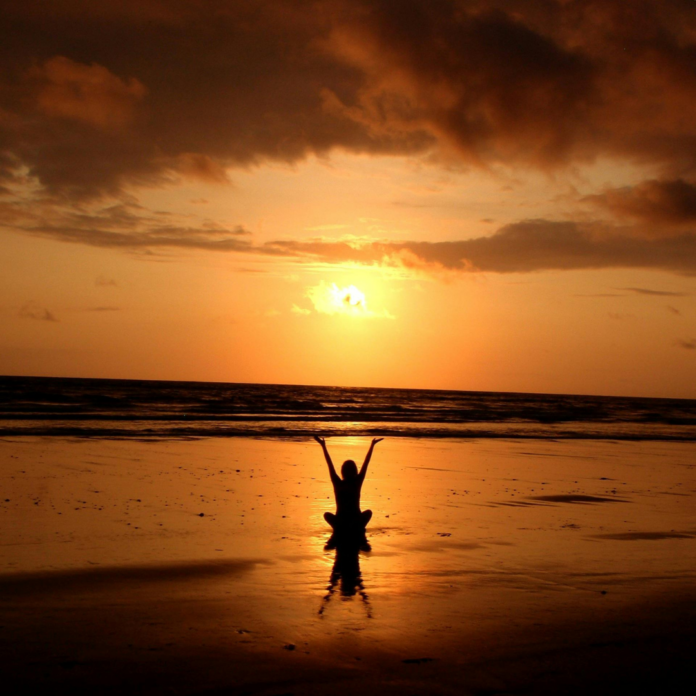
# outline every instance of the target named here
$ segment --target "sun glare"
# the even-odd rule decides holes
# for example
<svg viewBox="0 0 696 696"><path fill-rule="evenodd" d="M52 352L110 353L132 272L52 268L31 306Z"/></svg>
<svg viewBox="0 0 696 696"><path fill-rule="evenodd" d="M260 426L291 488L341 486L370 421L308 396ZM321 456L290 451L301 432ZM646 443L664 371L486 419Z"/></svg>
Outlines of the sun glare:
<svg viewBox="0 0 696 696"><path fill-rule="evenodd" d="M328 284L323 282L318 285L308 289L307 295L311 300L317 311L329 314L345 314L353 316L369 316L373 313L368 310L365 296L363 292L353 285L345 287L340 287L335 283Z"/></svg>
<svg viewBox="0 0 696 696"><path fill-rule="evenodd" d="M332 283L331 291L332 301L338 306L350 309L365 309L366 305L365 300L365 295L357 288L353 284L345 288L340 288L336 285Z"/></svg>

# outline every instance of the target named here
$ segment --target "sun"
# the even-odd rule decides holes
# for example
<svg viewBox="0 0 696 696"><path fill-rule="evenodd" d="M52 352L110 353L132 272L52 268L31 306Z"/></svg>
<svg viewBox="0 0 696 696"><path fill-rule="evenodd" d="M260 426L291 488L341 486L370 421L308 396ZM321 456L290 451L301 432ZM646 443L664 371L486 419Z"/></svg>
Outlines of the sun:
<svg viewBox="0 0 696 696"><path fill-rule="evenodd" d="M331 299L336 306L349 310L360 310L364 311L366 308L366 299L364 293L353 285L343 288L339 288L336 284L332 284L331 289Z"/></svg>
<svg viewBox="0 0 696 696"><path fill-rule="evenodd" d="M329 283L322 281L317 285L308 287L305 294L311 301L316 312L323 314L369 319L392 319L396 318L387 309L375 310L368 306L365 294L353 284L342 287L334 283ZM295 305L292 311L298 314L307 314L311 312Z"/></svg>
<svg viewBox="0 0 696 696"><path fill-rule="evenodd" d="M339 315L345 315L357 317L370 317L373 313L367 308L367 301L364 293L353 284L341 288L335 283L326 283L322 282L318 285L307 289L307 295L311 300L316 310L321 313Z"/></svg>

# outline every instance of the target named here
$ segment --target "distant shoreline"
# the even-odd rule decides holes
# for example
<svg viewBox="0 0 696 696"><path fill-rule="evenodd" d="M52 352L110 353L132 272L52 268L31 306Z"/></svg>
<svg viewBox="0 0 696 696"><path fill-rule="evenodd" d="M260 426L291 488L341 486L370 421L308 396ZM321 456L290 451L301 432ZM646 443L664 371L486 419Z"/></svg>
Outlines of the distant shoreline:
<svg viewBox="0 0 696 696"><path fill-rule="evenodd" d="M155 379L65 376L27 375L0 375L0 386L4 380L49 380L83 382L122 383L137 383L163 385L190 385L238 387L270 387L312 389L362 390L396 392L414 392L479 395L490 395L497 394L513 396L552 397L574 397L604 399L628 399L696 402L696 398L692 399L683 397L610 394L556 392L471 390L418 387L391 387L387 386L371 387L351 385L308 384L264 382L250 382L187 380Z"/></svg>

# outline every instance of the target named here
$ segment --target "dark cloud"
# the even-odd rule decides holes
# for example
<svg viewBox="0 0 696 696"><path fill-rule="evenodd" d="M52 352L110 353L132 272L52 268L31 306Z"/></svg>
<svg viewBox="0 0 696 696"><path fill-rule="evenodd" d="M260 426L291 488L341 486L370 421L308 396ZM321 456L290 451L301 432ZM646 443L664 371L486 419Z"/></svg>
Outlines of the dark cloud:
<svg viewBox="0 0 696 696"><path fill-rule="evenodd" d="M90 126L108 131L121 129L133 120L138 103L145 97L147 90L136 78L121 79L102 66L95 64L87 65L79 63L62 56L55 56L39 66L32 67L27 73L28 79L34 83L35 109L41 114L53 119L82 122Z"/></svg>
<svg viewBox="0 0 696 696"><path fill-rule="evenodd" d="M230 230L223 228L203 228L172 226L149 227L149 229L129 230L110 229L49 223L36 226L29 230L34 234L58 239L62 241L81 243L99 247L128 249L176 248L202 249L222 251L251 251L250 243L238 237L248 233L240 227Z"/></svg>
<svg viewBox="0 0 696 696"><path fill-rule="evenodd" d="M696 339L677 339L675 345L684 349L689 350L696 350Z"/></svg>
<svg viewBox="0 0 696 696"><path fill-rule="evenodd" d="M99 207L66 207L50 202L28 205L21 203L0 204L0 213L12 219L12 228L32 235L104 248L118 248L126 250L164 248L201 249L224 251L251 251L252 247L247 230L240 226L229 228L207 221L193 225L182 224L182 220L166 213L150 213L137 204L123 203ZM97 286L116 285L115 281L101 276L96 279Z"/></svg>
<svg viewBox="0 0 696 696"><path fill-rule="evenodd" d="M667 304L666 308L669 312L678 316L681 316L681 311L677 308L673 306Z"/></svg>
<svg viewBox="0 0 696 696"><path fill-rule="evenodd" d="M658 290L648 288L632 287L620 288L620 289L642 295L666 297L664 296L673 297L682 297L687 296L687 293Z"/></svg>
<svg viewBox="0 0 696 696"><path fill-rule="evenodd" d="M40 308L33 303L28 303L19 310L18 316L22 318L52 322L57 322L58 320L52 312L45 308Z"/></svg>
<svg viewBox="0 0 696 696"><path fill-rule="evenodd" d="M210 221L194 221L165 213L152 213L135 204L96 206L61 206L49 201L42 204L4 203L0 207L12 220L12 228L28 234L98 247L149 252L156 249L203 250L294 258L297 262L354 263L368 265L388 265L423 270L430 273L455 272L527 273L536 271L616 268L642 268L668 271L688 275L696 274L696 234L689 233L663 238L650 238L630 234L630 228L618 228L596 223L562 222L539 219L524 221L504 226L488 236L445 242L372 240L368 238L280 240L259 244L253 242L250 232L241 226L225 227ZM634 287L621 289L637 294L676 297L684 293ZM115 281L101 276L95 282L102 286L115 285Z"/></svg>
<svg viewBox="0 0 696 696"><path fill-rule="evenodd" d="M696 95L696 14L687 0L634 0L629 3L588 0L438 0L208 0L106 0L99 2L26 0L3 7L3 41L0 47L0 176L8 178L28 171L49 193L74 199L119 193L128 185L154 185L182 175L223 182L227 166L248 166L268 160L291 162L338 148L354 152L403 154L437 152L485 166L498 162L546 168L564 166L603 155L656 164L682 177L694 172L696 160L696 120L689 118ZM692 215L689 194L675 190L674 180L658 185L674 216ZM626 214L660 217L657 208L638 204L646 192L639 190L622 201Z"/></svg>
<svg viewBox="0 0 696 696"><path fill-rule="evenodd" d="M634 186L607 190L603 194L588 196L587 199L608 209L613 213L623 217L628 217L658 226L654 229L659 233L664 230L664 226L689 224L693 225L696 221L696 185L681 179L673 180L649 180Z"/></svg>
<svg viewBox="0 0 696 696"><path fill-rule="evenodd" d="M314 2L163 2L143 1L144 10L130 2L105 2L102 11L75 11L74 3L57 1L47 13L44 4L31 1L6 13L6 38L0 51L0 65L6 78L3 107L9 115L0 142L0 150L9 148L51 192L78 198L118 192L126 184L157 184L177 173L216 180L224 179L223 165L244 166L265 160L294 162L312 152L324 153L337 146L359 151L407 151L425 136L375 137L368 129L324 109L325 89L352 100L363 80L358 70L336 59L317 44L331 27L330 4L318 13ZM115 118L105 122L113 104L117 106ZM69 75L54 78L56 65ZM49 91L58 80L57 95Z"/></svg>
<svg viewBox="0 0 696 696"><path fill-rule="evenodd" d="M91 307L86 309L85 311L94 312L106 312L121 311L121 307L111 306L97 306L95 307Z"/></svg>
<svg viewBox="0 0 696 696"><path fill-rule="evenodd" d="M100 275L95 280L95 285L99 287L117 287L118 285L115 279L107 277Z"/></svg>
<svg viewBox="0 0 696 696"><path fill-rule="evenodd" d="M522 162L544 166L567 162L585 136L593 102L597 99L597 67L592 57L573 46L561 35L540 27L532 15L501 2L401 2L388 0L363 4L362 11L351 15L332 28L335 54L360 69L365 78L356 103L341 103L344 116L383 132L422 130L470 162Z"/></svg>
<svg viewBox="0 0 696 696"><path fill-rule="evenodd" d="M392 264L453 271L528 272L541 270L625 267L662 269L687 274L696 272L696 184L696 119L690 118L696 99L696 14L693 2L682 0L634 0L628 3L593 0L219 0L105 0L96 4L77 0L26 0L3 7L4 32L0 48L0 194L0 222L6 228L70 242L122 249L186 248L288 256L300 259ZM326 155L337 149L355 153L429 156L433 160L486 167L497 164L556 170L603 157L650 166L661 176L629 188L608 190L590 199L611 213L635 222L635 231L594 224L532 220L506 226L489 236L450 242L400 242L286 241L254 246L244 227L225 227L206 221L160 216L137 207L125 193L134 187L166 185L186 176L224 185L229 167L249 167L269 161L294 162L313 154Z"/></svg>
<svg viewBox="0 0 696 696"><path fill-rule="evenodd" d="M329 262L354 262L366 264L398 264L406 267L465 272L523 273L538 271L614 268L643 268L670 271L690 275L696 273L696 234L686 234L665 239L653 239L631 236L601 225L541 220L531 220L504 226L491 236L448 242L376 242L368 243L317 241L279 241L267 246L280 253Z"/></svg>

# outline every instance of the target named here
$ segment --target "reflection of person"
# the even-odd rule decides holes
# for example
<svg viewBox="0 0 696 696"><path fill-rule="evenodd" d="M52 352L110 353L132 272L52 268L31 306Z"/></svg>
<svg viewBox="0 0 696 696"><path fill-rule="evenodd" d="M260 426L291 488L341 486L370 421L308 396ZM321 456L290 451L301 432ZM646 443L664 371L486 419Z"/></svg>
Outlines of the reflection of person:
<svg viewBox="0 0 696 696"><path fill-rule="evenodd" d="M336 514L326 512L324 516L335 532L364 532L365 528L372 516L372 510L360 511L360 505L361 489L375 445L384 438L374 438L370 446L362 466L359 472L354 461L350 460L345 461L341 468L342 479L337 474L327 448L325 439L318 436L313 437L321 445L329 470L331 480L334 490L336 502Z"/></svg>
<svg viewBox="0 0 696 696"><path fill-rule="evenodd" d="M322 617L337 589L341 597L348 598L358 595L365 606L368 618L372 618L372 612L368 595L364 586L360 568L359 555L361 548L353 544L334 545L336 552L335 559L327 589L327 593L323 599L318 614Z"/></svg>

